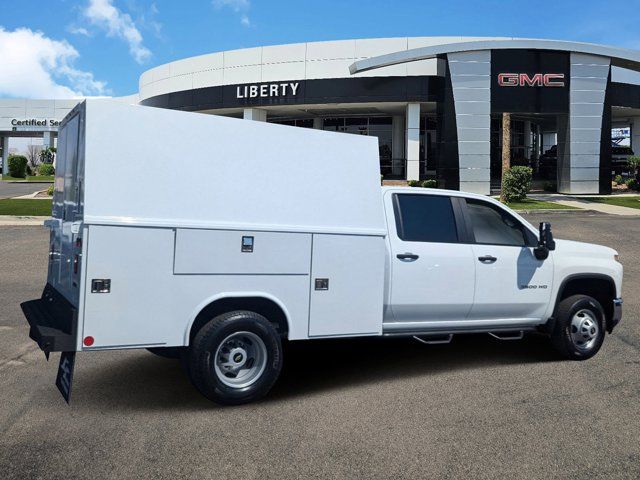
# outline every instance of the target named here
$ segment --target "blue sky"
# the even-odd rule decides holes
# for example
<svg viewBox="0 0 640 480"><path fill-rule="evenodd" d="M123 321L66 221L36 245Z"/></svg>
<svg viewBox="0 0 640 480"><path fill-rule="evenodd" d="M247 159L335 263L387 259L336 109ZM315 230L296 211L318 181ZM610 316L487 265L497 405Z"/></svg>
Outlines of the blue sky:
<svg viewBox="0 0 640 480"><path fill-rule="evenodd" d="M0 20L0 97L52 98L85 95L127 95L137 91L139 74L151 67L177 59L215 51L272 44L352 38L443 35L506 36L565 39L600 43L640 49L640 0L614 2L589 0L581 1L465 1L300 0L296 1L272 0L23 0L11 2L10 8L3 8Z"/></svg>

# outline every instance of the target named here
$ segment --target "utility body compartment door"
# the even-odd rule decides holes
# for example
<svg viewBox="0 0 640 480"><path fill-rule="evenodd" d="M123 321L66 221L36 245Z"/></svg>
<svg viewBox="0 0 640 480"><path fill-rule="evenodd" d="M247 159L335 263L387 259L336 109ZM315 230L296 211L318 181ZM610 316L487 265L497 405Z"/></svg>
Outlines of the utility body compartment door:
<svg viewBox="0 0 640 480"><path fill-rule="evenodd" d="M309 336L373 335L381 333L382 325L385 266L385 249L384 238L379 236L340 235L328 234L314 234L312 246L312 263Z"/></svg>

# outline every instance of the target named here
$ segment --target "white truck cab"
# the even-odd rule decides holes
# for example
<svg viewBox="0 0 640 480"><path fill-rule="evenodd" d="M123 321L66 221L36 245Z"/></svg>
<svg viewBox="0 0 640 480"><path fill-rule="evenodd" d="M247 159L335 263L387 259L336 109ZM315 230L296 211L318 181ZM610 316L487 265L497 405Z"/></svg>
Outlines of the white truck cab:
<svg viewBox="0 0 640 480"><path fill-rule="evenodd" d="M69 402L76 352L139 348L167 357L180 358L191 381L205 397L223 404L245 403L264 396L277 380L283 363L282 341L365 336L408 336L426 343L447 342L457 333L487 333L503 339L521 338L528 331L544 332L563 357L582 360L593 356L621 318L622 267L614 250L597 245L553 239L548 222L537 229L501 203L484 196L455 191L380 186L377 141L372 138L121 104L92 99L77 106L61 123L52 217L48 279L41 298L22 303L32 338L45 353L62 352L56 385Z"/></svg>

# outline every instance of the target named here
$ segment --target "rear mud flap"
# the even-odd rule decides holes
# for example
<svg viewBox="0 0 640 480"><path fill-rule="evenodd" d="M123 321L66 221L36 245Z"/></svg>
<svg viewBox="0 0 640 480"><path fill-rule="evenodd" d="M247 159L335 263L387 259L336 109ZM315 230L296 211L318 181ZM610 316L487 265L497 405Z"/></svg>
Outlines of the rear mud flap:
<svg viewBox="0 0 640 480"><path fill-rule="evenodd" d="M76 351L72 351L70 352L62 352L60 359L56 381L56 385L58 389L67 403L68 404L70 403L70 399L73 377Z"/></svg>

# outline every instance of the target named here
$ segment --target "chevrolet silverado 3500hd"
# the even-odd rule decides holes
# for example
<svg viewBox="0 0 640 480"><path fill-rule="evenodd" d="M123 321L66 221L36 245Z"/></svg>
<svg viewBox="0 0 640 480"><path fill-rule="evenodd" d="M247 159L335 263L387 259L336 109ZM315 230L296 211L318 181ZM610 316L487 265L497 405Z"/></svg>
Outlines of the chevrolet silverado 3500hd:
<svg viewBox="0 0 640 480"><path fill-rule="evenodd" d="M623 269L613 248L553 238L548 222L537 229L504 205L488 197L455 191L380 187L377 139L169 110L122 105L103 100L89 100L74 108L60 126L50 242L48 276L42 297L22 304L32 337L45 353L62 352L56 384L68 402L76 352L140 348L165 356L180 357L192 383L207 398L230 405L248 402L264 396L276 381L283 365L282 342L321 338L405 335L428 343L447 341L456 333L487 333L502 338L518 338L528 331L544 332L564 358L582 360L593 357L621 318L621 288Z"/></svg>

